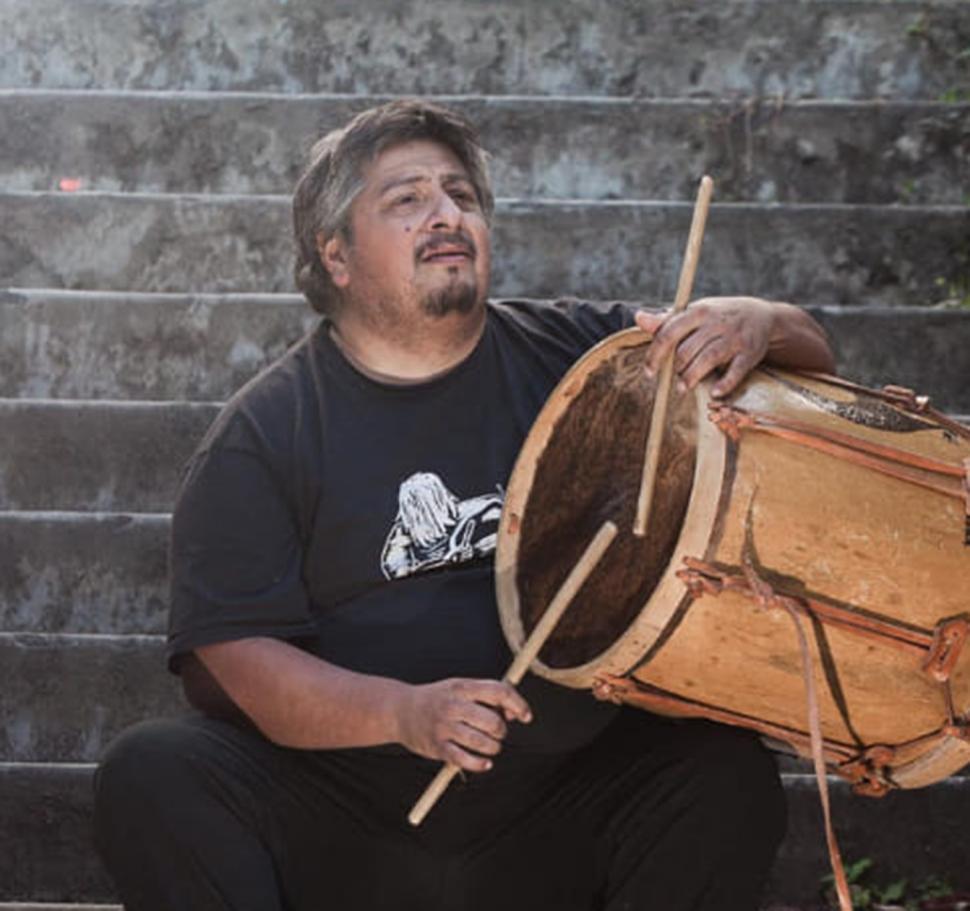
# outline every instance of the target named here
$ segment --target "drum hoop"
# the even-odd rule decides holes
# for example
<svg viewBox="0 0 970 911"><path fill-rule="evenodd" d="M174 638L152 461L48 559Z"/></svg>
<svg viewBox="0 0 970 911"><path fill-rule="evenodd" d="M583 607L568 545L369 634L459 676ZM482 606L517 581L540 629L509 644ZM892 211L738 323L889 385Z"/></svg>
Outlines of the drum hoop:
<svg viewBox="0 0 970 911"><path fill-rule="evenodd" d="M697 444L692 488L675 550L656 587L629 626L608 648L585 664L570 668L552 668L537 658L531 668L545 678L573 688L590 688L599 673L622 675L643 661L643 657L660 638L688 590L683 581L675 576L685 557L708 553L719 510L727 458L727 439L707 418L710 382L701 383L693 390L697 419ZM539 460L557 424L597 366L622 349L647 345L649 339L641 329L633 328L615 333L594 346L568 371L553 390L534 423L520 451L510 479L499 526L495 562L496 594L503 633L515 653L525 641L516 576L520 530ZM620 529L620 533L632 534L632 529Z"/></svg>

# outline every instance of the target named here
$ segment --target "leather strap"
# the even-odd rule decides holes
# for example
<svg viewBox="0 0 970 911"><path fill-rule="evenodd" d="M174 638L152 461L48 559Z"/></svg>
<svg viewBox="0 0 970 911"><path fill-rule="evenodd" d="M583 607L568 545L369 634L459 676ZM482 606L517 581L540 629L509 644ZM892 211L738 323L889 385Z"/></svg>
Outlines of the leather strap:
<svg viewBox="0 0 970 911"><path fill-rule="evenodd" d="M963 485L965 504L965 546L970 546L970 458L966 458L963 462L964 473L963 478Z"/></svg>
<svg viewBox="0 0 970 911"><path fill-rule="evenodd" d="M739 439L741 430L757 430L797 443L895 478L947 496L963 498L964 493L959 484L955 485L932 475L964 479L966 472L963 466L919 455L830 430L824 430L798 421L782 419L769 415L749 412L731 405L712 403L709 409L709 416L712 422L735 442Z"/></svg>
<svg viewBox="0 0 970 911"><path fill-rule="evenodd" d="M780 607L787 612L795 628L802 660L812 757L823 813L826 840L838 898L840 911L853 911L851 895L832 820L823 744L820 713L811 654L799 611L793 599L777 597L769 584L758 576L749 555L745 554L743 563L744 571L750 586L763 610Z"/></svg>

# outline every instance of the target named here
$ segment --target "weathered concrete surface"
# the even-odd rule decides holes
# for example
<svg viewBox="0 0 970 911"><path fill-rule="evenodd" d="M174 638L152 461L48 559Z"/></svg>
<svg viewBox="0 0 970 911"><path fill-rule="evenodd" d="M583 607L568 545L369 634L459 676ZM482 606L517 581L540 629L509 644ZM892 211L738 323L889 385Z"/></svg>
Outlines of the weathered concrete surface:
<svg viewBox="0 0 970 911"><path fill-rule="evenodd" d="M20 398L178 400L224 401L255 373L276 358L317 319L299 295L166 295L19 289L0 293L0 396ZM936 406L947 412L970 413L970 308L808 307L829 331L841 374L867 385L903 384L931 396Z"/></svg>
<svg viewBox="0 0 970 911"><path fill-rule="evenodd" d="M0 820L0 899L9 901L58 902L107 901L116 900L113 887L94 852L91 820L93 767L89 766L32 764L25 765L0 763L0 805L4 808Z"/></svg>
<svg viewBox="0 0 970 911"><path fill-rule="evenodd" d="M68 904L58 903L54 904L45 902L41 903L28 903L16 902L12 903L0 902L0 911L124 911L123 906L111 904L72 903Z"/></svg>
<svg viewBox="0 0 970 911"><path fill-rule="evenodd" d="M0 853L0 899L13 900L110 902L115 894L90 846L91 766L0 765L0 803L6 811L0 823L0 845L10 847ZM877 859L876 876L885 883L904 876L917 883L929 874L944 875L956 889L970 889L970 868L966 863L963 823L970 811L970 779L954 780L919 791L893 794L879 802L849 795L841 784L834 784L833 800L835 819L844 856L853 861L869 855ZM789 831L770 881L765 906L781 902L817 909L819 880L829 872L815 783L802 776L787 776L786 786L789 808Z"/></svg>
<svg viewBox="0 0 970 911"><path fill-rule="evenodd" d="M172 715L186 711L178 680L165 669L163 637L132 636L116 637L0 633L0 665L4 670L4 684L0 699L0 762L76 762L97 760L113 737L124 728L143 718Z"/></svg>
<svg viewBox="0 0 970 911"><path fill-rule="evenodd" d="M944 876L956 890L970 890L970 866L967 862L966 820L970 811L970 778L956 777L930 787L913 791L896 791L881 800L852 796L844 782L832 781L833 817L842 854L847 861L873 857L877 864L874 873L885 885L905 876L914 885L934 874ZM769 896L808 903L817 898L820 879L831 872L826 853L821 809L814 776L785 776L789 813L788 833L769 883Z"/></svg>
<svg viewBox="0 0 970 911"><path fill-rule="evenodd" d="M0 399L0 510L90 510L112 512L168 512L171 508L181 468L217 412L215 405L184 403L153 403L46 401L21 401Z"/></svg>
<svg viewBox="0 0 970 911"><path fill-rule="evenodd" d="M970 104L658 100L631 98L468 98L448 95L440 101L464 112L480 127L484 143L493 153L493 178L498 196L607 199L694 199L698 174L712 174L719 201L966 204L970 185ZM63 92L0 90L0 182L9 190L56 190L62 178L78 179L85 190L112 191L284 194L292 191L312 140L387 96L294 96L228 93Z"/></svg>
<svg viewBox="0 0 970 911"><path fill-rule="evenodd" d="M44 513L0 512L0 553L4 554L0 583L0 631L23 632L113 634L159 634L165 632L168 601L167 558L169 516L162 514Z"/></svg>
<svg viewBox="0 0 970 911"><path fill-rule="evenodd" d="M274 292L292 290L289 200L284 197L215 197L138 194L74 194L0 193L7 228L0 240L0 284L24 287L56 287L140 291ZM711 209L695 293L742 292L806 303L921 305L964 294L970 282L970 207L715 204ZM494 294L545 297L569 294L585 297L669 300L673 297L692 210L690 202L550 202L505 200L494 223Z"/></svg>
<svg viewBox="0 0 970 911"><path fill-rule="evenodd" d="M0 395L13 397L166 400L223 400L299 339L318 318L301 295L145 295L102 292L17 291L0 291Z"/></svg>
<svg viewBox="0 0 970 911"><path fill-rule="evenodd" d="M970 16L963 2L881 2L877 0L753 0L697 5L670 0L621 0L592 8L583 0L564 0L554 3L495 0L460 4L429 0L342 2L243 0L101 0L68 5L59 0L7 0L0 46L0 85L15 86L256 90L365 93L592 94L663 96L726 94L808 97L929 97L968 86L965 59L959 56L968 43Z"/></svg>
<svg viewBox="0 0 970 911"><path fill-rule="evenodd" d="M109 904L74 903L68 904L58 903L54 904L45 902L41 903L28 903L16 902L12 903L0 902L0 911L124 911L121 905Z"/></svg>
<svg viewBox="0 0 970 911"><path fill-rule="evenodd" d="M931 398L933 407L954 414L970 414L970 308L948 309L909 309L808 307L809 311L827 331L835 353L839 374L865 385L878 388L888 384L905 386Z"/></svg>

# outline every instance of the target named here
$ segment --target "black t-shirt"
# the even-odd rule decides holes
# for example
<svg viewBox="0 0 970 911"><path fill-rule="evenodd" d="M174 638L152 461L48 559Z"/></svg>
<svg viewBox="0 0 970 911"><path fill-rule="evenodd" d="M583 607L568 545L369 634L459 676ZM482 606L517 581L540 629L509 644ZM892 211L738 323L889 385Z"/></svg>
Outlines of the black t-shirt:
<svg viewBox="0 0 970 911"><path fill-rule="evenodd" d="M485 331L469 358L441 377L414 385L385 385L359 373L335 347L325 322L234 396L214 423L186 468L173 519L171 559L172 585L169 645L170 665L177 670L179 656L205 644L253 636L283 637L344 668L420 683L454 676L500 678L510 662L495 603L492 557L505 486L531 423L562 375L593 343L632 324L633 308L623 304L490 302ZM508 745L543 751L572 748L592 736L610 718L610 710L588 696L529 677L520 688L535 710L535 724L515 727Z"/></svg>

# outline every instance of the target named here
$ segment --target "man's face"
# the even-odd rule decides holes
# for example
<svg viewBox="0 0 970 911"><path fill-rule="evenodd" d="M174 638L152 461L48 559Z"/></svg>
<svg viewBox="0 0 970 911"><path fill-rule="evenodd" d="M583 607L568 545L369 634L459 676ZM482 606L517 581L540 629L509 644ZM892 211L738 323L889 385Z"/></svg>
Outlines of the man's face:
<svg viewBox="0 0 970 911"><path fill-rule="evenodd" d="M358 315L395 321L469 313L484 302L488 287L490 260L489 230L470 179L455 155L445 146L425 140L399 144L381 153L364 171L364 187L350 208L351 239L333 238L320 250L332 277Z"/></svg>

